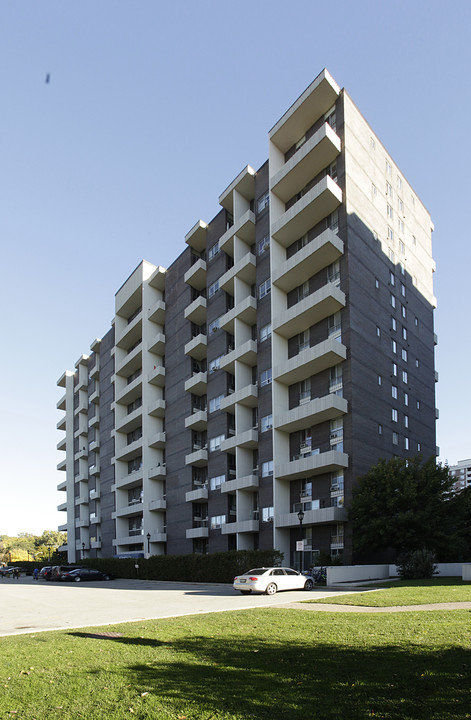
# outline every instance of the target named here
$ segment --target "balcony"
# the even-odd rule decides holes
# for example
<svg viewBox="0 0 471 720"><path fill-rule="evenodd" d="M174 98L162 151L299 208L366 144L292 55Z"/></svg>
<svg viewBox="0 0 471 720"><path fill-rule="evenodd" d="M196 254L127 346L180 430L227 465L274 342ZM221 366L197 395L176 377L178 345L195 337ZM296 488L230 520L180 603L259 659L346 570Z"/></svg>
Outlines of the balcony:
<svg viewBox="0 0 471 720"><path fill-rule="evenodd" d="M226 355L220 360L220 369L221 369L234 374L235 370L235 362L241 362L251 367L255 366L257 363L257 342L254 340L249 340L237 347Z"/></svg>
<svg viewBox="0 0 471 720"><path fill-rule="evenodd" d="M141 455L142 455L143 440L142 436L138 439L137 439L129 444L119 448L116 447L115 460L120 461L129 461Z"/></svg>
<svg viewBox="0 0 471 720"><path fill-rule="evenodd" d="M161 387L165 386L165 368L159 365L160 366L154 366L153 370L149 371L147 378L149 383Z"/></svg>
<svg viewBox="0 0 471 720"><path fill-rule="evenodd" d="M303 331L338 311L345 306L345 294L333 283L328 283L290 308L276 316L273 321L273 330L287 339Z"/></svg>
<svg viewBox="0 0 471 720"><path fill-rule="evenodd" d="M290 433L313 426L338 417L348 412L348 404L347 400L332 394L325 396L311 400L311 401L294 408L284 413L275 416L275 428L285 432Z"/></svg>
<svg viewBox="0 0 471 720"><path fill-rule="evenodd" d="M142 405L130 413L116 418L116 432L126 433L130 432L138 427L142 424Z"/></svg>
<svg viewBox="0 0 471 720"><path fill-rule="evenodd" d="M162 479L166 477L166 465L162 462L150 468L147 475L149 480L153 480Z"/></svg>
<svg viewBox="0 0 471 720"><path fill-rule="evenodd" d="M341 239L328 228L315 238L293 256L274 269L272 276L272 283L287 293L305 282L317 272L339 259L344 251L344 245Z"/></svg>
<svg viewBox="0 0 471 720"><path fill-rule="evenodd" d="M118 316L116 319L115 331L116 335L115 342L116 347L126 350L138 341L142 336L142 311L135 316L131 322L127 323L125 319Z"/></svg>
<svg viewBox="0 0 471 720"><path fill-rule="evenodd" d="M64 394L56 404L56 408L59 410L61 410L65 411L66 409L66 394Z"/></svg>
<svg viewBox="0 0 471 720"><path fill-rule="evenodd" d="M55 427L59 430L64 431L66 430L66 416L64 415L58 422Z"/></svg>
<svg viewBox="0 0 471 720"><path fill-rule="evenodd" d="M329 507L313 510L308 510L304 512L303 526L324 524L341 523L346 522L348 518L348 512L345 508L337 507ZM276 515L274 521L277 528L285 527L299 527L299 520L297 512Z"/></svg>
<svg viewBox="0 0 471 720"><path fill-rule="evenodd" d="M57 450L61 451L65 451L66 449L66 437L63 437L56 446Z"/></svg>
<svg viewBox="0 0 471 720"><path fill-rule="evenodd" d="M258 448L258 431L253 428L230 437L221 442L221 451L233 454L235 453L235 448L240 447L253 450Z"/></svg>
<svg viewBox="0 0 471 720"><path fill-rule="evenodd" d="M234 282L235 276L249 285L254 285L256 278L256 257L250 252L248 252L234 265L221 276L219 280L219 288L227 292L232 295L234 295Z"/></svg>
<svg viewBox="0 0 471 720"><path fill-rule="evenodd" d="M165 414L165 400L161 399L157 399L157 400L151 403L148 407L148 414L154 417L164 418Z"/></svg>
<svg viewBox="0 0 471 720"><path fill-rule="evenodd" d="M139 529L139 534L126 536L121 536L111 542L114 547L125 545L142 545L144 540L143 531Z"/></svg>
<svg viewBox="0 0 471 720"><path fill-rule="evenodd" d="M163 499L156 499L149 502L148 507L149 510L155 512L165 512L166 508L166 499L162 498Z"/></svg>
<svg viewBox="0 0 471 720"><path fill-rule="evenodd" d="M340 88L327 70L324 69L296 101L280 119L270 131L269 136L270 140L284 153L298 141L309 127L319 118L323 116L335 103L340 93Z"/></svg>
<svg viewBox="0 0 471 720"><path fill-rule="evenodd" d="M100 463L98 459L97 462L89 467L89 476L96 476L100 474Z"/></svg>
<svg viewBox="0 0 471 720"><path fill-rule="evenodd" d="M120 403L125 405L129 404L142 395L142 373L130 383L125 385L119 390L117 388L115 383L116 398L115 399L116 403Z"/></svg>
<svg viewBox="0 0 471 720"><path fill-rule="evenodd" d="M185 494L185 498L186 502L194 502L202 500L208 500L208 489L207 485L188 492Z"/></svg>
<svg viewBox="0 0 471 720"><path fill-rule="evenodd" d="M81 413L87 414L88 412L88 397L84 396L86 397L80 397L79 400L78 404L74 409L74 414Z"/></svg>
<svg viewBox="0 0 471 720"><path fill-rule="evenodd" d="M275 240L285 247L287 247L298 238L302 236L342 204L342 191L333 179L328 175L323 178L291 207L282 214L272 225L272 235Z"/></svg>
<svg viewBox="0 0 471 720"><path fill-rule="evenodd" d="M95 365L89 371L89 375L91 379L98 380L99 378L100 369L99 356L96 356L96 358Z"/></svg>
<svg viewBox="0 0 471 720"><path fill-rule="evenodd" d="M326 167L330 165L341 152L341 140L330 125L326 122L290 159L271 179L271 190L285 203L292 197L306 186L308 182Z"/></svg>
<svg viewBox="0 0 471 720"><path fill-rule="evenodd" d="M116 361L115 374L120 376L127 377L130 375L142 366L142 342L132 350L132 351L120 358L116 357Z"/></svg>
<svg viewBox="0 0 471 720"><path fill-rule="evenodd" d="M328 339L316 345L300 352L299 354L274 367L273 372L273 379L284 384L289 385L321 372L345 360L347 355L347 350L345 346L334 339Z"/></svg>
<svg viewBox="0 0 471 720"><path fill-rule="evenodd" d="M154 531L151 535L150 539L150 543L166 543L167 541L167 534L166 532L162 532Z"/></svg>
<svg viewBox="0 0 471 720"><path fill-rule="evenodd" d="M90 525L96 525L101 523L101 517L102 516L94 514L96 515L91 515L89 521Z"/></svg>
<svg viewBox="0 0 471 720"><path fill-rule="evenodd" d="M148 319L151 321L160 325L165 325L165 302L162 300L157 300L148 310Z"/></svg>
<svg viewBox="0 0 471 720"><path fill-rule="evenodd" d="M194 451L190 453L185 456L185 465L191 465L197 467L203 467L207 466L208 462L208 451L205 447Z"/></svg>
<svg viewBox="0 0 471 720"><path fill-rule="evenodd" d="M99 425L100 417L99 408L96 404L95 407L95 414L91 417L89 417L89 426L95 428Z"/></svg>
<svg viewBox="0 0 471 720"><path fill-rule="evenodd" d="M232 534L237 533L252 533L259 532L259 527L258 512L255 513L258 519L252 518L245 520L228 523L223 524L221 530L222 535Z"/></svg>
<svg viewBox="0 0 471 720"><path fill-rule="evenodd" d="M166 437L166 432L159 432L152 435L149 440L149 447L158 449L162 449L165 447Z"/></svg>
<svg viewBox="0 0 471 720"><path fill-rule="evenodd" d="M192 287L200 291L206 287L206 277L207 265L206 261L202 259L198 259L186 272L184 276L184 282L188 284Z"/></svg>
<svg viewBox="0 0 471 720"><path fill-rule="evenodd" d="M195 411L189 416L185 418L185 429L191 429L197 431L204 431L207 427L207 411L199 410Z"/></svg>
<svg viewBox="0 0 471 720"><path fill-rule="evenodd" d="M229 394L224 398L221 401L220 409L226 411L231 411L234 407L236 403L252 408L256 406L258 402L258 386L251 384L244 387Z"/></svg>
<svg viewBox="0 0 471 720"><path fill-rule="evenodd" d="M147 347L149 351L162 357L165 353L165 335L159 332L150 340Z"/></svg>
<svg viewBox="0 0 471 720"><path fill-rule="evenodd" d="M220 328L234 335L234 322L236 318L251 326L256 323L257 305L256 299L253 296L249 295L230 310L223 315L220 320Z"/></svg>
<svg viewBox="0 0 471 720"><path fill-rule="evenodd" d="M334 450L329 450L316 454L310 455L294 460L278 464L275 468L275 474L277 479L294 480L325 473L348 467L348 454Z"/></svg>
<svg viewBox="0 0 471 720"><path fill-rule="evenodd" d="M206 321L206 317L207 301L205 297L199 296L194 300L185 308L184 313L184 318L191 321L197 325L202 325Z"/></svg>
<svg viewBox="0 0 471 720"><path fill-rule="evenodd" d="M90 490L89 494L90 500L96 500L100 498L100 490L98 489L92 489L94 490Z"/></svg>
<svg viewBox="0 0 471 720"><path fill-rule="evenodd" d="M229 256L233 257L234 253L233 246L234 240L234 236L237 236L249 245L252 245L255 241L255 215L251 210L247 210L221 237L219 240L219 249L225 251Z"/></svg>
<svg viewBox="0 0 471 720"><path fill-rule="evenodd" d="M88 451L86 447L81 447L74 455L74 460L79 460L83 458L85 459L88 458Z"/></svg>
<svg viewBox="0 0 471 720"><path fill-rule="evenodd" d="M202 526L200 527L190 528L186 530L186 539L190 539L207 538L209 537L209 530L207 526Z"/></svg>
<svg viewBox="0 0 471 720"><path fill-rule="evenodd" d="M64 502L57 506L57 510L60 512L63 511L67 511L67 502Z"/></svg>
<svg viewBox="0 0 471 720"><path fill-rule="evenodd" d="M185 236L185 241L187 244L198 252L200 252L206 249L206 239L207 229L208 225L203 221L199 220L193 227Z"/></svg>
<svg viewBox="0 0 471 720"><path fill-rule="evenodd" d="M97 388L91 393L89 398L89 402L93 404L98 404L99 402L100 396L99 389Z"/></svg>
<svg viewBox="0 0 471 720"><path fill-rule="evenodd" d="M66 491L67 489L67 480L64 480L57 485L57 490L60 491Z"/></svg>
<svg viewBox="0 0 471 720"><path fill-rule="evenodd" d="M233 194L234 190L240 195L249 201L253 199L255 190L255 181L256 171L248 164L229 185L219 197L219 201L220 205L233 214L234 212L234 201Z"/></svg>
<svg viewBox="0 0 471 720"><path fill-rule="evenodd" d="M220 485L220 492L224 494L225 493L233 493L239 490L249 490L254 492L258 491L259 485L259 476L255 474L251 474L243 477L233 479L225 482Z"/></svg>
<svg viewBox="0 0 471 720"><path fill-rule="evenodd" d="M185 344L184 350L185 354L199 361L206 357L207 347L207 337L204 333L200 333L195 337L191 340Z"/></svg>
<svg viewBox="0 0 471 720"><path fill-rule="evenodd" d="M88 495L83 495L74 498L74 502L75 506L84 505L88 505L89 501Z"/></svg>
<svg viewBox="0 0 471 720"><path fill-rule="evenodd" d="M141 467L140 469L132 472L116 480L114 485L111 488L112 491L120 489L130 489L139 485L142 485L143 475L143 468Z"/></svg>
<svg viewBox="0 0 471 720"><path fill-rule="evenodd" d="M190 392L196 395L200 396L206 394L207 384L207 372L200 372L195 374L185 382L185 386L184 387L186 392Z"/></svg>
<svg viewBox="0 0 471 720"><path fill-rule="evenodd" d="M130 504L121 508L117 509L112 515L112 519L137 515L141 515L143 511L143 502L137 502L132 504Z"/></svg>

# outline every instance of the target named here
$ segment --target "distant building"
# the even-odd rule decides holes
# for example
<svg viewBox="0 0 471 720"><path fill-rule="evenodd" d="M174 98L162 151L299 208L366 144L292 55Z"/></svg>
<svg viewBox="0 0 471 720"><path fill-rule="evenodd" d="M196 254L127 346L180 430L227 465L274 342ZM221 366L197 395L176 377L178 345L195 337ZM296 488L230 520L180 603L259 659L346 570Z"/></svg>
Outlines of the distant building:
<svg viewBox="0 0 471 720"><path fill-rule="evenodd" d="M60 508L67 514L68 560L91 556L203 553L236 549L277 548L284 553L286 564L299 566L301 556L295 545L302 533L306 567L320 550L352 560L352 533L347 511L355 480L382 457L435 456L434 294L430 215L344 89L324 70L269 131L269 159L256 171L247 165L219 196L220 212L208 223L199 220L186 236L187 247L167 270L143 260L117 292L113 327L57 381L65 392L57 407L65 413L57 426L66 433L58 448L66 453L58 467L67 478L58 486L67 496Z"/></svg>
<svg viewBox="0 0 471 720"><path fill-rule="evenodd" d="M466 460L461 460L455 465L449 467L450 473L456 480L454 486L455 491L458 491L464 489L470 485L471 485L471 458Z"/></svg>

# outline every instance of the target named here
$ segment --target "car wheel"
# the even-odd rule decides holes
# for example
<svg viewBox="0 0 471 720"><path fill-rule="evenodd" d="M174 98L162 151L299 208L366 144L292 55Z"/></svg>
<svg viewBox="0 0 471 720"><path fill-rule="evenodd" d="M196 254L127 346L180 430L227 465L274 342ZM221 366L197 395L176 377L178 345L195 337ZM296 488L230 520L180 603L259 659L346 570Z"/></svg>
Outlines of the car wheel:
<svg viewBox="0 0 471 720"><path fill-rule="evenodd" d="M241 594L246 595L252 594L251 593L251 591L249 590L240 590Z"/></svg>
<svg viewBox="0 0 471 720"><path fill-rule="evenodd" d="M81 578L80 577L76 577L74 580L76 581L74 582L80 582L81 580Z"/></svg>
<svg viewBox="0 0 471 720"><path fill-rule="evenodd" d="M312 590L314 586L314 585L313 581L310 579L308 579L305 584L304 589L307 590Z"/></svg>
<svg viewBox="0 0 471 720"><path fill-rule="evenodd" d="M272 582L268 584L268 585L265 592L268 595L274 595L277 591L277 587L275 583Z"/></svg>
<svg viewBox="0 0 471 720"><path fill-rule="evenodd" d="M110 580L110 577L107 575L106 574L103 578L103 580Z"/></svg>

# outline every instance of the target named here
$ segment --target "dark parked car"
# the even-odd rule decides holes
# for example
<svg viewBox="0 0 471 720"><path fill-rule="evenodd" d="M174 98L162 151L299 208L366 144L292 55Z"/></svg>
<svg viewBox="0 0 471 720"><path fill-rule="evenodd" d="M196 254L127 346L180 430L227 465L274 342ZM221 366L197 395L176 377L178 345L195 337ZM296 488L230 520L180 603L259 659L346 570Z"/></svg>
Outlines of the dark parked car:
<svg viewBox="0 0 471 720"><path fill-rule="evenodd" d="M53 566L51 570L50 576L45 579L52 580L61 580L63 574L75 569L79 569L78 566L68 565L64 565L60 566Z"/></svg>
<svg viewBox="0 0 471 720"><path fill-rule="evenodd" d="M44 566L39 572L39 578L46 579L47 581L50 577L51 572L53 567L49 566Z"/></svg>
<svg viewBox="0 0 471 720"><path fill-rule="evenodd" d="M111 576L98 570L90 568L75 568L61 574L60 580L65 581L73 581L77 582L88 581L111 580Z"/></svg>

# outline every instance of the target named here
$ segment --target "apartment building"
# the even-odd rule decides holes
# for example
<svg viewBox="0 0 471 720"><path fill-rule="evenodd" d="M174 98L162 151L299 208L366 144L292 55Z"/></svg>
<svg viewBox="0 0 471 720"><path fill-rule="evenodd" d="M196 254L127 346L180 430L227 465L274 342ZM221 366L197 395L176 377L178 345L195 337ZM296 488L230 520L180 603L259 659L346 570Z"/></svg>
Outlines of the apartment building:
<svg viewBox="0 0 471 720"><path fill-rule="evenodd" d="M469 459L461 460L455 465L450 466L450 474L455 478L454 489L455 491L459 491L464 489L471 485L471 458Z"/></svg>
<svg viewBox="0 0 471 720"><path fill-rule="evenodd" d="M199 220L185 237L186 248L167 270L143 261L117 292L114 325L57 383L66 390L57 407L66 412L57 427L66 433L58 448L66 453L57 469L66 471L66 480L58 486L68 499L59 507L67 513L68 559L91 556L203 553L233 549L278 548L293 567L308 566L320 550L352 560L352 537L347 508L356 479L381 457L436 455L435 435L434 298L430 215L394 161L347 94L325 69L270 130L268 159L257 171L247 165L219 196L220 212L209 222Z"/></svg>

